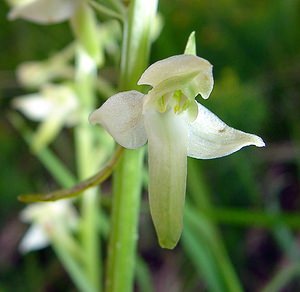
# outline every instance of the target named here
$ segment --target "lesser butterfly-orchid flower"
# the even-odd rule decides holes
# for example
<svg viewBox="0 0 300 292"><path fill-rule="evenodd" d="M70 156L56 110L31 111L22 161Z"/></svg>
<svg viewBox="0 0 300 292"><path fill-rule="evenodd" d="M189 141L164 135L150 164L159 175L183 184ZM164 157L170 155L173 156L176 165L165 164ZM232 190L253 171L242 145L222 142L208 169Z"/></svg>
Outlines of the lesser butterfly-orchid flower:
<svg viewBox="0 0 300 292"><path fill-rule="evenodd" d="M265 145L260 137L237 130L228 126L215 115L194 99L199 94L206 100L209 96L213 87L212 65L206 60L195 55L182 54L159 61L151 65L142 75L138 82L139 85L149 85L153 87L146 95L134 90L118 93L112 96L98 109L91 114L89 119L91 123L99 123L112 135L116 142L128 149L133 149L143 146L148 140L149 180L149 195L150 209L160 245L165 248L174 248L178 241L182 232L183 212L186 188L187 164L187 156L202 159L208 159L220 157L231 154L245 146L252 145L260 147Z"/></svg>

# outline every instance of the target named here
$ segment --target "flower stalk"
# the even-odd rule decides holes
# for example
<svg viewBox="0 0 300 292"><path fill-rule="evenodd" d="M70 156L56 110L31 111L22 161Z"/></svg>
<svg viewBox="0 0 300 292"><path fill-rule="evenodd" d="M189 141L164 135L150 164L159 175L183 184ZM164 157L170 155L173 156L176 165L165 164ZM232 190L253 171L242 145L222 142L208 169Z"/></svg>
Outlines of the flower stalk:
<svg viewBox="0 0 300 292"><path fill-rule="evenodd" d="M93 153L93 136L90 128L86 120L87 114L93 105L94 101L94 90L93 86L96 76L96 65L90 57L79 45L76 62L76 88L82 109L81 112L81 118L79 124L75 129L75 142L79 181L85 179L89 176L94 173L95 169L94 159L91 154ZM85 192L81 199L81 237L82 247L85 253L85 259L84 266L87 277L94 288L94 291L101 291L100 286L101 273L100 269L101 259L100 261L99 237L97 225L97 215L100 211L98 197L99 190L96 188L91 188Z"/></svg>

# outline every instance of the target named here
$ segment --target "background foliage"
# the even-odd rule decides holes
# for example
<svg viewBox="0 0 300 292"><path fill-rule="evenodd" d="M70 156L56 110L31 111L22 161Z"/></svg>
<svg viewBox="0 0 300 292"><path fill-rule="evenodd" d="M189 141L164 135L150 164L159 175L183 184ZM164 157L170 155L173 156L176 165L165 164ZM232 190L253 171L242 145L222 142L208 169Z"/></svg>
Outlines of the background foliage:
<svg viewBox="0 0 300 292"><path fill-rule="evenodd" d="M139 251L151 271L151 282L155 291L221 291L227 287L228 291L235 291L235 277L231 270L235 271L244 290L249 291L278 291L284 286L287 292L300 290L299 244L300 210L299 176L300 90L300 0L238 1L234 0L201 1L167 0L161 2L159 7L164 23L160 36L154 44L151 57L152 62L182 52L189 34L192 30L196 31L198 55L207 59L214 65L215 87L209 101L200 101L230 125L263 137L267 145L264 149L250 147L231 156L214 160L203 161L189 160L189 182L188 186L186 224L181 244L173 251L164 251L158 247L149 215L146 194L143 201L140 225ZM0 104L1 108L0 125L0 251L0 291L62 291L73 286L50 248L21 257L17 250L18 242L27 227L18 220L18 214L23 205L16 200L18 194L35 190L50 190L56 187L54 180L29 151L26 144L10 123L8 117L11 110L11 98L24 92L16 81L14 70L19 63L28 60L46 58L66 45L71 39L70 30L66 24L39 26L20 20L10 23L6 17L9 7L2 1L0 5ZM52 147L71 168L73 164L68 144L72 143L68 130L64 130ZM139 276L141 283L137 287L146 287Z"/></svg>

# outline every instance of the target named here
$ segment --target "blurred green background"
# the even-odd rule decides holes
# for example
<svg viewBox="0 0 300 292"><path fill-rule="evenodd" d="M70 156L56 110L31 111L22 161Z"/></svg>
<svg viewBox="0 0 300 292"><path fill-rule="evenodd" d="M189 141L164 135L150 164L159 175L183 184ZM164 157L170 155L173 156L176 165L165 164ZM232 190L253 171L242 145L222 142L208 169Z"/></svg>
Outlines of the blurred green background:
<svg viewBox="0 0 300 292"><path fill-rule="evenodd" d="M228 157L204 161L189 160L186 225L180 245L172 252L159 249L151 224L145 195L145 206L142 210L139 251L151 271L151 282L155 291L237 291L234 282L240 282L245 291L300 291L300 191L300 138L300 1L296 0L220 0L202 1L166 0L160 2L159 8L164 24L161 34L152 47L151 62L183 52L188 35L194 30L196 35L198 55L210 61L214 66L215 87L209 100L200 102L231 126L263 137L267 145L265 149L249 147ZM0 291L72 291L72 285L50 248L23 256L18 253L17 246L27 227L19 221L18 215L23 206L16 198L19 193L56 188L53 180L37 159L32 155L22 138L9 122L8 116L11 111L11 98L24 92L16 80L14 71L19 63L30 60L44 59L66 45L72 38L67 24L40 26L20 20L12 22L7 20L8 6L1 0L0 7L0 171ZM66 155L65 160L72 166L70 155ZM61 135L69 135L65 130Z"/></svg>

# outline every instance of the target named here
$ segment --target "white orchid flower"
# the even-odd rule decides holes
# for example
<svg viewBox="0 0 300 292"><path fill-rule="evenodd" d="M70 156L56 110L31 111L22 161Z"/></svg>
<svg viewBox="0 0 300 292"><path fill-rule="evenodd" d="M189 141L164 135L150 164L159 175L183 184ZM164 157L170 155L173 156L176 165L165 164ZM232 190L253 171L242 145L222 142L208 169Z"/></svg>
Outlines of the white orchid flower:
<svg viewBox="0 0 300 292"><path fill-rule="evenodd" d="M37 88L55 79L62 78L72 78L74 74L72 67L61 60L58 62L50 60L51 61L31 61L22 63L17 69L17 76L18 80L23 86L31 88Z"/></svg>
<svg viewBox="0 0 300 292"><path fill-rule="evenodd" d="M76 95L73 89L69 86L64 84L60 85L46 84L40 92L17 97L13 99L13 106L17 109L24 113L29 119L36 121L43 121L48 119L54 116L63 116L66 124L71 126L75 120L76 112L79 106Z"/></svg>
<svg viewBox="0 0 300 292"><path fill-rule="evenodd" d="M70 62L75 54L75 48L74 43L66 47L62 50L46 60L40 61L28 61L20 64L17 69L17 78L19 83L24 86L30 88L38 88L54 80L63 79L72 79L74 76L74 69Z"/></svg>
<svg viewBox="0 0 300 292"><path fill-rule="evenodd" d="M37 150L40 149L52 141L52 140L58 133L64 125L69 126L75 125L78 119L79 103L75 92L72 87L64 84L60 85L46 84L40 92L17 97L12 102L13 107L19 110L30 119L42 122L39 127L35 135L33 143L33 148Z"/></svg>
<svg viewBox="0 0 300 292"><path fill-rule="evenodd" d="M237 130L228 126L215 115L195 100L195 96L199 94L206 100L209 96L213 87L212 65L206 60L196 56L183 54L171 57L155 63L144 72L138 82L139 85L144 84L151 85L152 89L145 95L137 91L130 91L122 92L112 96L98 109L91 114L89 119L91 123L99 123L110 133L119 144L126 148L135 149L145 144L148 139L149 179L149 197L151 213L161 247L172 248L177 244L182 231L183 211L186 188L187 164L187 156L202 159L208 159L220 157L230 154L248 145L254 145L261 147L265 145L260 137Z"/></svg>
<svg viewBox="0 0 300 292"><path fill-rule="evenodd" d="M54 237L62 238L64 233L69 233L77 227L78 223L78 217L75 209L70 200L61 200L61 201L42 203L35 203L28 206L22 211L20 217L23 222L32 224L27 231L21 241L19 248L22 253L28 252L32 250L36 250L41 249L49 245Z"/></svg>
<svg viewBox="0 0 300 292"><path fill-rule="evenodd" d="M43 24L58 23L64 21L68 19L73 15L77 8L80 0L25 0L21 1L17 1L9 13L8 18L12 20L19 18L31 21L36 23Z"/></svg>

